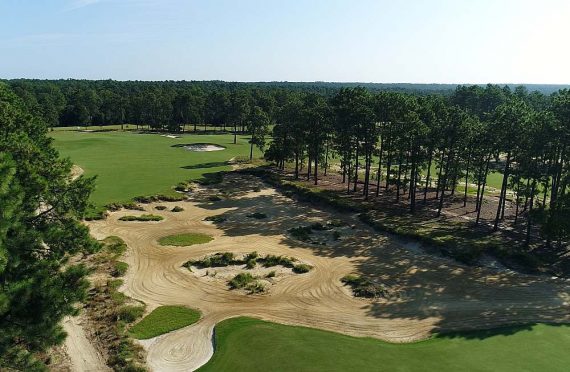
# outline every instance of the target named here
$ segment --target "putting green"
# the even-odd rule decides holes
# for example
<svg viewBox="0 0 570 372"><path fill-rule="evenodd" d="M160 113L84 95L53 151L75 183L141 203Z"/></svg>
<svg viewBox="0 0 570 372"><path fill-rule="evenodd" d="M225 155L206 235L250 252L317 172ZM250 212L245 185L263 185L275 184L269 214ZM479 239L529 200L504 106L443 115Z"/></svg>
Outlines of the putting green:
<svg viewBox="0 0 570 372"><path fill-rule="evenodd" d="M127 202L136 196L158 194L174 195L173 186L182 181L201 178L204 174L231 169L227 162L232 158L238 156L249 156L248 136L238 136L238 143L233 145L233 135L183 135L179 138L170 138L155 134L140 134L128 132L86 132L57 130L51 133L55 146L64 157L69 157L73 163L83 168L85 176L97 175L96 188L90 200L98 207L114 202ZM189 151L179 145L192 143L211 143L220 145L226 148L224 151L196 152ZM254 156L260 156L260 152L256 151Z"/></svg>
<svg viewBox="0 0 570 372"><path fill-rule="evenodd" d="M392 344L369 338L357 338L315 329L281 325L249 318L235 318L222 321L216 328L216 350L213 357L200 371L385 371L567 371L570 361L567 350L570 346L570 326L540 325L515 328L507 328L490 331L470 332L438 337L422 342L407 344Z"/></svg>

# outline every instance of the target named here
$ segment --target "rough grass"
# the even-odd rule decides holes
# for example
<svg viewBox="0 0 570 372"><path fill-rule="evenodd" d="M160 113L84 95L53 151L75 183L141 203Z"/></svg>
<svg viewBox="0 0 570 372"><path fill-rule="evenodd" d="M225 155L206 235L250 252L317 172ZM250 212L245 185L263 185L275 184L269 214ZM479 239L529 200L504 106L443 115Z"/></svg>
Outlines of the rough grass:
<svg viewBox="0 0 570 372"><path fill-rule="evenodd" d="M129 334L136 339L147 339L155 337L192 324L200 319L200 312L196 310L182 306L161 306L152 311L152 312L137 323L129 330Z"/></svg>
<svg viewBox="0 0 570 372"><path fill-rule="evenodd" d="M128 201L138 195L152 195L156 194L177 195L173 187L182 181L202 179L205 174L230 170L227 161L236 156L249 154L248 136L238 136L238 143L234 146L232 134L216 135L184 135L175 139L163 137L157 134L140 134L125 132L92 132L88 133L73 131L55 131L50 133L54 140L54 144L63 157L69 157L73 163L83 168L87 177L97 175L97 187L90 200L99 208L109 203ZM172 146L193 142L206 142L224 146L226 151L200 152L188 151L182 147ZM256 157L261 156L259 150L254 149Z"/></svg>
<svg viewBox="0 0 570 372"><path fill-rule="evenodd" d="M393 344L370 338L358 338L310 328L287 326L244 317L225 320L216 326L216 350L213 357L200 371L377 371L517 371L567 371L570 360L567 350L570 340L570 326L540 325L506 328L489 331L469 332L438 336L426 341L408 344Z"/></svg>
<svg viewBox="0 0 570 372"><path fill-rule="evenodd" d="M165 246L189 246L197 244L202 244L207 243L213 240L213 237L209 235L197 233L188 233L184 234L181 234L166 236L159 239L159 244Z"/></svg>

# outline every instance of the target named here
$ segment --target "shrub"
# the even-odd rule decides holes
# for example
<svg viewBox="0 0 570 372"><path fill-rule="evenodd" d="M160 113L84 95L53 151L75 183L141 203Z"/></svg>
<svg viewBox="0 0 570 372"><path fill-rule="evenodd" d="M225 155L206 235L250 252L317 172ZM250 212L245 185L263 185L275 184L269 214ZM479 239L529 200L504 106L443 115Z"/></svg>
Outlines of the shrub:
<svg viewBox="0 0 570 372"><path fill-rule="evenodd" d="M262 283L258 281L254 281L254 282L249 283L246 287L250 294L264 293L266 291L266 287Z"/></svg>
<svg viewBox="0 0 570 372"><path fill-rule="evenodd" d="M144 222L149 221L159 221L163 220L163 217L161 216L149 214L142 214L144 215L136 216L129 215L119 218L120 221L140 221Z"/></svg>
<svg viewBox="0 0 570 372"><path fill-rule="evenodd" d="M312 268L312 266L307 264L298 264L293 267L293 272L300 274L309 272Z"/></svg>
<svg viewBox="0 0 570 372"><path fill-rule="evenodd" d="M388 298L390 295L389 291L387 287L381 284L374 283L370 280L354 274L350 274L345 276L346 277L341 278L341 282L348 285L352 288L353 294L358 297L375 298L381 297Z"/></svg>
<svg viewBox="0 0 570 372"><path fill-rule="evenodd" d="M244 255L244 260L246 261L251 260L255 260L260 257L257 251L252 251L254 252L248 253L245 257Z"/></svg>
<svg viewBox="0 0 570 372"><path fill-rule="evenodd" d="M337 241L340 240L341 234L340 232L335 230L334 232L333 230L333 240Z"/></svg>
<svg viewBox="0 0 570 372"><path fill-rule="evenodd" d="M310 240L310 236L308 235L312 234L312 228L309 226L300 226L298 227L289 229L288 231L291 235L293 237L297 239L305 242Z"/></svg>
<svg viewBox="0 0 570 372"><path fill-rule="evenodd" d="M179 183L174 187L175 191L184 192L186 192L188 189L188 184L186 183L180 182L182 183Z"/></svg>
<svg viewBox="0 0 570 372"><path fill-rule="evenodd" d="M219 196L215 195L211 196L210 197L209 195L208 200L212 202L220 201L223 199Z"/></svg>
<svg viewBox="0 0 570 372"><path fill-rule="evenodd" d="M227 218L220 215L215 215L217 216L209 216L204 219L204 221L210 221L216 223L221 223L226 221L227 219Z"/></svg>
<svg viewBox="0 0 570 372"><path fill-rule="evenodd" d="M175 212L180 212L184 211L184 208L183 208L179 206L176 206L170 211Z"/></svg>
<svg viewBox="0 0 570 372"><path fill-rule="evenodd" d="M159 206L155 206L155 209L160 210L166 210L167 208L168 207L161 205L157 205Z"/></svg>
<svg viewBox="0 0 570 372"><path fill-rule="evenodd" d="M267 215L263 213L255 212L256 213L248 214L247 217L250 218L259 219L263 219L267 218Z"/></svg>
<svg viewBox="0 0 570 372"><path fill-rule="evenodd" d="M117 319L124 321L128 323L132 323L133 322L143 315L145 307L143 306L139 306L127 305L118 309L117 314Z"/></svg>
<svg viewBox="0 0 570 372"><path fill-rule="evenodd" d="M127 263L119 261L116 261L114 264L114 269L112 275L115 277L119 277L124 275L128 269L129 265Z"/></svg>
<svg viewBox="0 0 570 372"><path fill-rule="evenodd" d="M295 259L284 256L268 255L262 260L263 262L264 267L269 267L276 266L280 265L286 267L293 267Z"/></svg>
<svg viewBox="0 0 570 372"><path fill-rule="evenodd" d="M269 272L266 276L266 278L272 278L276 276L276 272L274 271Z"/></svg>
<svg viewBox="0 0 570 372"><path fill-rule="evenodd" d="M224 267L236 263L234 254L230 252L225 252L223 253L217 253L213 255L208 256L201 260L189 261L184 264L185 267L190 268L190 266L196 266L201 268L218 267Z"/></svg>
<svg viewBox="0 0 570 372"><path fill-rule="evenodd" d="M131 210L145 211L144 210L144 208L135 203L131 202L127 203L125 203L122 205L124 209Z"/></svg>
<svg viewBox="0 0 570 372"><path fill-rule="evenodd" d="M318 231L330 230L331 228L331 227L327 225L323 225L322 223L318 222L314 223L309 227L313 230Z"/></svg>
<svg viewBox="0 0 570 372"><path fill-rule="evenodd" d="M116 257L120 256L125 253L127 249L127 245L126 244L120 237L114 236L110 236L103 240L103 245L106 250L110 253Z"/></svg>
<svg viewBox="0 0 570 372"><path fill-rule="evenodd" d="M247 269L251 269L255 268L256 264L256 260L254 259L250 259L246 261L246 267Z"/></svg>
<svg viewBox="0 0 570 372"><path fill-rule="evenodd" d="M243 288L251 283L256 279L249 273L239 273L232 279L228 282L228 286L229 285L231 289L238 289Z"/></svg>

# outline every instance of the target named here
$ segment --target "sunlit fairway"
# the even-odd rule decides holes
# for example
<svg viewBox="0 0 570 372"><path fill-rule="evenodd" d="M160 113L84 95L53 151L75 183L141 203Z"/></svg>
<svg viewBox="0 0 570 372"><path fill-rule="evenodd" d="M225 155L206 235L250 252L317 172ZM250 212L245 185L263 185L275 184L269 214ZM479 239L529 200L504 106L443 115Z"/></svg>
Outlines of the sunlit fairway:
<svg viewBox="0 0 570 372"><path fill-rule="evenodd" d="M140 134L128 132L86 132L57 130L52 133L56 147L64 157L68 157L85 171L86 176L97 175L96 188L90 200L98 207L115 202L126 202L136 196L158 194L172 195L175 193L172 187L182 181L201 178L204 174L230 169L227 161L236 156L249 157L248 137L238 137L238 143L233 145L233 136L229 134L217 135L183 135L179 138L169 138L154 134ZM172 145L188 144L192 143L211 143L226 147L224 151L194 152ZM261 156L257 150L254 156Z"/></svg>
<svg viewBox="0 0 570 372"><path fill-rule="evenodd" d="M210 236L205 234L193 233L189 233L185 234L181 234L166 236L159 239L159 244L167 246L189 246L197 244L201 244L208 243L214 239Z"/></svg>
<svg viewBox="0 0 570 372"><path fill-rule="evenodd" d="M196 322L200 318L200 314L198 311L182 306L162 306L157 308L130 329L129 332L131 336L137 339L148 339L187 326Z"/></svg>
<svg viewBox="0 0 570 372"><path fill-rule="evenodd" d="M567 371L570 360L567 352L570 345L569 326L544 325L473 332L437 337L426 341L408 344L392 344L369 338L357 338L315 329L281 325L248 318L235 318L221 322L216 328L216 349L213 358L199 371L410 371Z"/></svg>

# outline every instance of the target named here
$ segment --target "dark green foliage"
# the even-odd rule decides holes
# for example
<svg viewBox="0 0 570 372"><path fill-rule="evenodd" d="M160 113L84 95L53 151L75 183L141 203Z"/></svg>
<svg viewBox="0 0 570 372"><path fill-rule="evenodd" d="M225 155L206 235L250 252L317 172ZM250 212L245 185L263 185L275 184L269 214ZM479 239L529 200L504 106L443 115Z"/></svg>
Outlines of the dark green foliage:
<svg viewBox="0 0 570 372"><path fill-rule="evenodd" d="M148 203L164 201L165 202L172 202L185 200L183 196L175 195L168 195L156 194L158 195L144 196L138 196L134 198L133 198L136 202L141 203L148 204Z"/></svg>
<svg viewBox="0 0 570 372"><path fill-rule="evenodd" d="M294 266L295 259L290 257L282 256L271 255L267 255L263 259L257 260L261 262L262 262L264 267L269 267L278 266L278 265L286 267L291 268Z"/></svg>
<svg viewBox="0 0 570 372"><path fill-rule="evenodd" d="M330 230L331 228L328 224L326 225L321 224L323 223L318 222L316 223L314 223L309 227L313 230L317 231L321 231Z"/></svg>
<svg viewBox="0 0 570 372"><path fill-rule="evenodd" d="M305 242L311 240L310 235L312 234L312 230L311 226L300 226L298 227L289 229L288 231L291 235L294 238Z"/></svg>
<svg viewBox="0 0 570 372"><path fill-rule="evenodd" d="M209 216L204 219L206 221L210 221L216 223L221 223L226 221L228 219L225 217L220 215L216 215L214 216Z"/></svg>
<svg viewBox="0 0 570 372"><path fill-rule="evenodd" d="M114 236L110 236L103 240L103 248L108 252L112 254L114 258L118 257L125 253L127 249L127 245L125 243L120 237Z"/></svg>
<svg viewBox="0 0 570 372"><path fill-rule="evenodd" d="M375 298L384 297L382 298L387 298L391 295L388 290L384 285L375 283L368 279L361 276L350 274L342 278L341 282L348 285L352 288L354 295L358 297Z"/></svg>
<svg viewBox="0 0 570 372"><path fill-rule="evenodd" d="M183 266L190 268L190 266L195 266L200 268L219 267L223 267L238 263L241 263L241 261L236 261L234 253L228 252L224 252L222 253L217 253L213 255L208 256L201 260L191 261L186 262Z"/></svg>
<svg viewBox="0 0 570 372"><path fill-rule="evenodd" d="M120 277L124 275L128 269L129 265L127 263L119 261L116 261L114 264L114 270L112 274L112 275L116 277Z"/></svg>
<svg viewBox="0 0 570 372"><path fill-rule="evenodd" d="M175 212L180 212L184 211L184 208L183 208L179 206L176 206L170 211Z"/></svg>
<svg viewBox="0 0 570 372"><path fill-rule="evenodd" d="M135 321L139 318L144 314L145 306L127 305L124 306L119 308L117 312L117 319L123 321L127 323L131 323Z"/></svg>
<svg viewBox="0 0 570 372"><path fill-rule="evenodd" d="M272 278L276 276L276 272L274 271L269 272L266 276L266 278Z"/></svg>
<svg viewBox="0 0 570 372"><path fill-rule="evenodd" d="M142 214L144 215L135 216L131 215L123 216L118 219L121 221L138 221L142 222L153 221L159 221L163 220L163 217L161 216L149 214Z"/></svg>
<svg viewBox="0 0 570 372"><path fill-rule="evenodd" d="M235 277L231 279L228 283L231 289L239 289L243 288L247 286L251 283L255 281L255 278L249 273L240 273L235 276Z"/></svg>
<svg viewBox="0 0 570 372"><path fill-rule="evenodd" d="M155 209L160 210L166 210L167 208L168 207L161 205L157 205L159 206L155 206Z"/></svg>
<svg viewBox="0 0 570 372"><path fill-rule="evenodd" d="M249 214L245 217L251 218L258 219L263 219L267 218L267 215L263 213L255 212L255 213Z"/></svg>
<svg viewBox="0 0 570 372"><path fill-rule="evenodd" d="M333 240L337 241L340 240L341 234L340 232L335 230L334 232L333 230Z"/></svg>
<svg viewBox="0 0 570 372"><path fill-rule="evenodd" d="M211 196L210 197L209 195L208 200L212 202L220 201L223 199L219 196L215 195Z"/></svg>
<svg viewBox="0 0 570 372"><path fill-rule="evenodd" d="M68 256L81 252L90 254L100 248L99 244L89 237L88 229L77 220L84 216L88 203L88 198L93 188L93 179L84 177L70 180L71 162L59 158L48 137L46 124L27 112L19 99L0 82L0 299L0 368L11 368L19 370L42 370L41 363L35 359L34 355L64 341L65 334L59 324L64 316L76 314L75 304L85 298L88 284L85 278L89 271L82 265L65 265Z"/></svg>
<svg viewBox="0 0 570 372"><path fill-rule="evenodd" d="M307 264L295 264L293 268L293 272L300 274L309 272L312 268L312 266Z"/></svg>

